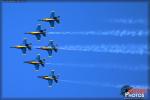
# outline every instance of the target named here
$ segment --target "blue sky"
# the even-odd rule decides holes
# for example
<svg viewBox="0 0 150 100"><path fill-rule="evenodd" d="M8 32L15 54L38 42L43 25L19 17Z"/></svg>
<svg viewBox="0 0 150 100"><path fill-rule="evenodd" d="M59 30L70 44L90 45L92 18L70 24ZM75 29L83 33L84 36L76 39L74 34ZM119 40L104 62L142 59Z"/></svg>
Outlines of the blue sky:
<svg viewBox="0 0 150 100"><path fill-rule="evenodd" d="M33 46L42 46L48 44L48 40L53 39L59 46L70 45L97 45L106 44L115 45L113 44L122 45L120 44L129 45L131 44L136 45L147 45L147 36L123 36L125 37L107 35L103 36L104 35L95 36L97 35L60 35L62 34L54 35L48 34L47 37L42 37L39 43L34 36L24 34L25 32L34 31L38 23L42 24L43 28L46 28L48 32L78 32L101 31L121 30L132 31L147 31L147 3L127 3L119 2L121 3L105 2L94 2L96 3L89 2L85 3L75 2L49 2L43 3L41 2L37 3L29 2L27 3L3 3L2 6L3 7L2 14L3 23L2 30L2 40L3 46L2 50L3 54L2 73L3 97L42 97L49 97L47 98L56 97L60 98L67 97L120 97L120 88L116 87L119 85L127 85L125 84L133 85L147 85L147 70L134 70L134 67L141 69L147 68L147 55L129 54L116 53L104 52L90 52L62 50L59 50L58 53L54 53L52 58L47 58L47 52L34 49L28 52L26 56L22 55L20 50L14 49L9 48L10 46L15 45L22 43L23 38L27 38L29 42L33 42ZM48 88L48 82L37 78L38 75L48 75L51 69L55 69L56 73L60 74L60 81L58 84L54 84L53 88ZM37 53L41 53L41 57L46 58L46 62L51 64L47 64L45 68L41 68L39 72L34 72L34 66L22 63L25 61L35 59ZM49 28L49 24L47 23L36 21L41 18L48 17L53 9L56 13L61 19L61 24L56 24L56 27L53 29ZM125 20L125 22L117 22L114 20L119 20L121 19ZM128 20L132 20L138 23L128 23ZM138 22L138 20L142 20L143 22ZM91 68L88 66L90 65L94 66ZM109 84L109 87L104 85ZM116 68L112 67L116 65Z"/></svg>

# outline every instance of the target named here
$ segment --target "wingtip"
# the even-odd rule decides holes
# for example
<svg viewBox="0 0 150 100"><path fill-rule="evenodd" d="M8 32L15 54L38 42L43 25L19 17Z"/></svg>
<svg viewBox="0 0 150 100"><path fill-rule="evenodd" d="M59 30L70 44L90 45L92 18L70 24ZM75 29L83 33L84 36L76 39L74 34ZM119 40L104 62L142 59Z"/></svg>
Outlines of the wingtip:
<svg viewBox="0 0 150 100"><path fill-rule="evenodd" d="M48 86L50 88L53 86Z"/></svg>
<svg viewBox="0 0 150 100"><path fill-rule="evenodd" d="M55 71L53 68L51 71Z"/></svg>
<svg viewBox="0 0 150 100"><path fill-rule="evenodd" d="M49 58L53 56L48 56Z"/></svg>
<svg viewBox="0 0 150 100"><path fill-rule="evenodd" d="M51 26L50 26L50 28L56 28Z"/></svg>
<svg viewBox="0 0 150 100"><path fill-rule="evenodd" d="M26 56L26 54L21 54L24 56Z"/></svg>
<svg viewBox="0 0 150 100"><path fill-rule="evenodd" d="M39 55L40 55L40 53L36 54Z"/></svg>
<svg viewBox="0 0 150 100"><path fill-rule="evenodd" d="M41 24L36 24L39 26L41 26Z"/></svg>

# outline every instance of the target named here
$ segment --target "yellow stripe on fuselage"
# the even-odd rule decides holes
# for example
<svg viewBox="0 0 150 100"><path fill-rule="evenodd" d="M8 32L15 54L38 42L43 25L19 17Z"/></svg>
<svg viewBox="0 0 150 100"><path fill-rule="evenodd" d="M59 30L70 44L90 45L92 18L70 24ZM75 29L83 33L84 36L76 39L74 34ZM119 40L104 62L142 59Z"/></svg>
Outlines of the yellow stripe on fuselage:
<svg viewBox="0 0 150 100"><path fill-rule="evenodd" d="M23 46L19 45L21 46L16 46L16 48L26 48L26 46Z"/></svg>
<svg viewBox="0 0 150 100"><path fill-rule="evenodd" d="M37 62L32 61L32 62L29 63L33 64L39 64L39 62Z"/></svg>
<svg viewBox="0 0 150 100"><path fill-rule="evenodd" d="M41 47L41 49L46 50L52 50L52 48L48 47Z"/></svg>
<svg viewBox="0 0 150 100"><path fill-rule="evenodd" d="M31 34L42 34L42 32L28 32Z"/></svg>
<svg viewBox="0 0 150 100"><path fill-rule="evenodd" d="M51 79L52 80L54 78L46 76L45 75L44 79Z"/></svg>
<svg viewBox="0 0 150 100"><path fill-rule="evenodd" d="M43 78L47 79L50 77L47 76Z"/></svg>
<svg viewBox="0 0 150 100"><path fill-rule="evenodd" d="M50 18L44 18L43 21L54 21L56 19Z"/></svg>

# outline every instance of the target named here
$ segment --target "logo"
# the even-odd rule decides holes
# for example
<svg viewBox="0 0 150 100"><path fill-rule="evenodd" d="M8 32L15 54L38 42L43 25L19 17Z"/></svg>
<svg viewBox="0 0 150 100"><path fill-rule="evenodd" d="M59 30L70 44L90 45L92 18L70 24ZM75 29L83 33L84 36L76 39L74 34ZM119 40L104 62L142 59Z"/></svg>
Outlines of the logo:
<svg viewBox="0 0 150 100"><path fill-rule="evenodd" d="M134 100L137 99L144 99L146 91L146 89L142 88L135 88L128 85L126 85L122 87L121 90L121 94L124 98L125 99L131 99L129 100L134 99Z"/></svg>

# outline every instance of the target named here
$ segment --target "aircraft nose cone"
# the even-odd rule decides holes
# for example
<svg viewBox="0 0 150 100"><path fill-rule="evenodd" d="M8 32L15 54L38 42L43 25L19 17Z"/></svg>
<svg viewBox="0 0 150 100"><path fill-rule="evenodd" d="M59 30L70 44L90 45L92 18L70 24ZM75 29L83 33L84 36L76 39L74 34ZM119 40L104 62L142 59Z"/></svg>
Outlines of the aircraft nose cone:
<svg viewBox="0 0 150 100"><path fill-rule="evenodd" d="M35 48L38 49L42 49L39 47Z"/></svg>
<svg viewBox="0 0 150 100"><path fill-rule="evenodd" d="M11 46L10 48L15 48L15 46Z"/></svg>
<svg viewBox="0 0 150 100"><path fill-rule="evenodd" d="M43 19L39 19L38 21L43 21Z"/></svg>
<svg viewBox="0 0 150 100"><path fill-rule="evenodd" d="M41 76L36 76L39 78L44 78Z"/></svg>
<svg viewBox="0 0 150 100"><path fill-rule="evenodd" d="M26 63L30 63L27 61L23 62Z"/></svg>
<svg viewBox="0 0 150 100"><path fill-rule="evenodd" d="M25 34L30 34L30 32L26 32Z"/></svg>

